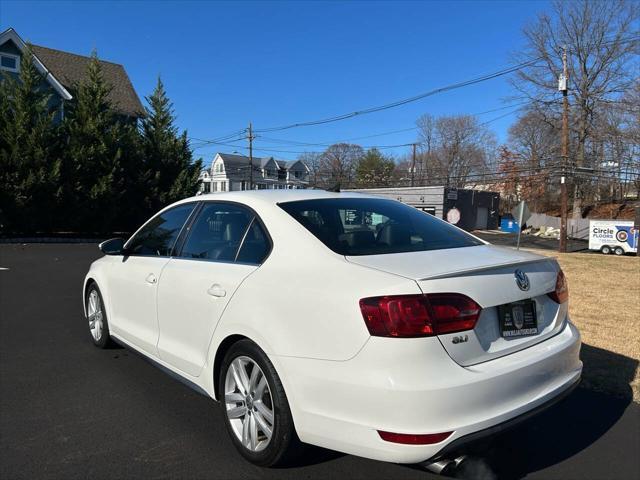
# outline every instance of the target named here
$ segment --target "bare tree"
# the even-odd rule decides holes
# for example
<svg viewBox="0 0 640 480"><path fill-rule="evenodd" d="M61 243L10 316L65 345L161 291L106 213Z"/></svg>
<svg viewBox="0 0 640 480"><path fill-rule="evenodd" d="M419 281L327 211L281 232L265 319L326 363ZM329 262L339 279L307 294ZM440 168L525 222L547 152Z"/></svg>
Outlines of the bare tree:
<svg viewBox="0 0 640 480"><path fill-rule="evenodd" d="M625 117L625 126L623 133L625 139L629 146L628 155L623 167L626 173L625 178L627 185L635 187L636 194L636 198L640 198L640 80L637 80L634 84L625 94L619 106Z"/></svg>
<svg viewBox="0 0 640 480"><path fill-rule="evenodd" d="M554 2L554 15L540 14L536 22L523 29L527 44L525 52L516 55L520 61L538 60L535 65L519 71L513 80L513 84L519 91L539 105L549 108L559 107L557 84L558 77L562 70L562 52L565 45L568 51L569 89L572 108L571 122L576 154L572 156L576 167L593 167L594 159L589 157L589 143L592 138L597 117L607 102L619 98L631 85L634 79L634 63L637 72L637 54L639 45L637 27L639 7L637 2L622 0L596 1L590 0L566 0ZM574 189L573 217L581 216L583 194L582 182L575 182Z"/></svg>
<svg viewBox="0 0 640 480"><path fill-rule="evenodd" d="M428 169L434 163L433 154L435 148L436 128L436 118L429 114L423 114L416 122L418 129L418 135L419 151L416 162L414 180L419 184L423 184L430 176Z"/></svg>
<svg viewBox="0 0 640 480"><path fill-rule="evenodd" d="M559 150L557 128L544 113L537 109L533 108L521 115L509 130L509 149L503 152L509 152L509 156L520 171L522 196L532 207L534 211L540 211L542 206L547 206L551 203L556 203L549 196L550 192L547 188L549 174L558 169L557 156Z"/></svg>
<svg viewBox="0 0 640 480"><path fill-rule="evenodd" d="M487 171L495 151L496 144L494 135L473 116L466 115L446 116L435 118L428 116L421 117L418 121L420 145L420 163L424 177L424 182L443 184L447 186L462 188L467 184L471 174L480 174Z"/></svg>
<svg viewBox="0 0 640 480"><path fill-rule="evenodd" d="M327 186L332 186L339 183L343 187L352 183L354 178L355 168L358 161L364 154L363 148L359 145L343 143L339 143L330 146L321 154L319 170L319 182Z"/></svg>
<svg viewBox="0 0 640 480"><path fill-rule="evenodd" d="M317 187L319 183L319 177L321 162L321 154L317 152L306 152L298 155L298 160L303 161L309 169L310 174L309 177L309 182L312 187Z"/></svg>

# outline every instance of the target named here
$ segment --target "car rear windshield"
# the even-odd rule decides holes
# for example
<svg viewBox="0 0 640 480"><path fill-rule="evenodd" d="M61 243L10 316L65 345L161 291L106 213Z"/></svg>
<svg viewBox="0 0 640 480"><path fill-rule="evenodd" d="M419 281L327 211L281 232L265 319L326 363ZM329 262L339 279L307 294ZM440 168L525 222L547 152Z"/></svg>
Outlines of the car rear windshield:
<svg viewBox="0 0 640 480"><path fill-rule="evenodd" d="M288 213L333 251L339 254L348 256L385 254L455 248L483 245L476 238L436 218L413 207L392 200L350 197L350 198L308 200L282 203L278 205Z"/></svg>

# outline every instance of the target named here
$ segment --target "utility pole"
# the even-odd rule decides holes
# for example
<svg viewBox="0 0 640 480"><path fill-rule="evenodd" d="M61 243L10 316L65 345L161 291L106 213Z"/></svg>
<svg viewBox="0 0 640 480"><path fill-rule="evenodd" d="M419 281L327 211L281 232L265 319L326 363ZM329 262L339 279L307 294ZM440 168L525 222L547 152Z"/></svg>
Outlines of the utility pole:
<svg viewBox="0 0 640 480"><path fill-rule="evenodd" d="M562 134L562 158L561 181L561 216L560 229L559 252L567 252L567 214L568 206L567 177L569 136L568 129L568 112L569 108L568 101L568 78L567 55L567 49L565 45L563 52L562 61L563 59L563 73L559 80L559 90L562 91L563 99Z"/></svg>
<svg viewBox="0 0 640 480"><path fill-rule="evenodd" d="M415 186L414 185L415 177L416 157L416 145L414 142L412 145L412 156L411 177L411 187Z"/></svg>
<svg viewBox="0 0 640 480"><path fill-rule="evenodd" d="M252 124L250 121L248 129L249 151L249 190L253 190L253 162L252 145L254 137L252 130Z"/></svg>

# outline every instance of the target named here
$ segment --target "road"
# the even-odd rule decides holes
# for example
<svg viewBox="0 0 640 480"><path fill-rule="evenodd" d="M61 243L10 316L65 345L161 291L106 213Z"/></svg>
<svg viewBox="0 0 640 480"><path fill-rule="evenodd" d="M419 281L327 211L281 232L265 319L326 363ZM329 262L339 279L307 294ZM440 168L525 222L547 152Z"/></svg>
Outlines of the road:
<svg viewBox="0 0 640 480"><path fill-rule="evenodd" d="M227 436L217 405L161 372L138 355L122 348L99 350L91 344L81 308L81 283L91 261L99 256L96 244L1 244L0 253L0 307L0 479L37 478L189 478L238 479L265 478L292 479L361 478L427 479L436 477L415 467L383 463L313 448L295 464L281 469L264 469L250 465L237 454ZM563 479L640 478L640 405L580 388L563 402L513 431L495 439L484 455L474 464L467 478L549 478Z"/></svg>

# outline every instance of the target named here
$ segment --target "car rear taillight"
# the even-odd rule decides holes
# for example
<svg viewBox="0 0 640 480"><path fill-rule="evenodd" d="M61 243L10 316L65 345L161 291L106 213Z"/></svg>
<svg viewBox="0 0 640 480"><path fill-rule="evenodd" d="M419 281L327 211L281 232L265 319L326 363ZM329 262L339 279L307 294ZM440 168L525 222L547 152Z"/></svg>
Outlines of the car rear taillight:
<svg viewBox="0 0 640 480"><path fill-rule="evenodd" d="M568 285L566 278L562 270L560 269L557 275L555 290L553 292L547 293L549 297L559 304L567 302L569 298L569 294Z"/></svg>
<svg viewBox="0 0 640 480"><path fill-rule="evenodd" d="M395 443L417 445L423 445L440 443L449 437L454 432L447 432L431 434L405 434L381 431L378 431L379 436L385 441Z"/></svg>
<svg viewBox="0 0 640 480"><path fill-rule="evenodd" d="M453 333L473 329L480 314L481 308L477 303L465 295L453 293L438 293L422 295L400 295L364 298L360 300L360 308L366 325L371 335L375 336L404 338L411 337L423 337L449 333Z"/></svg>

